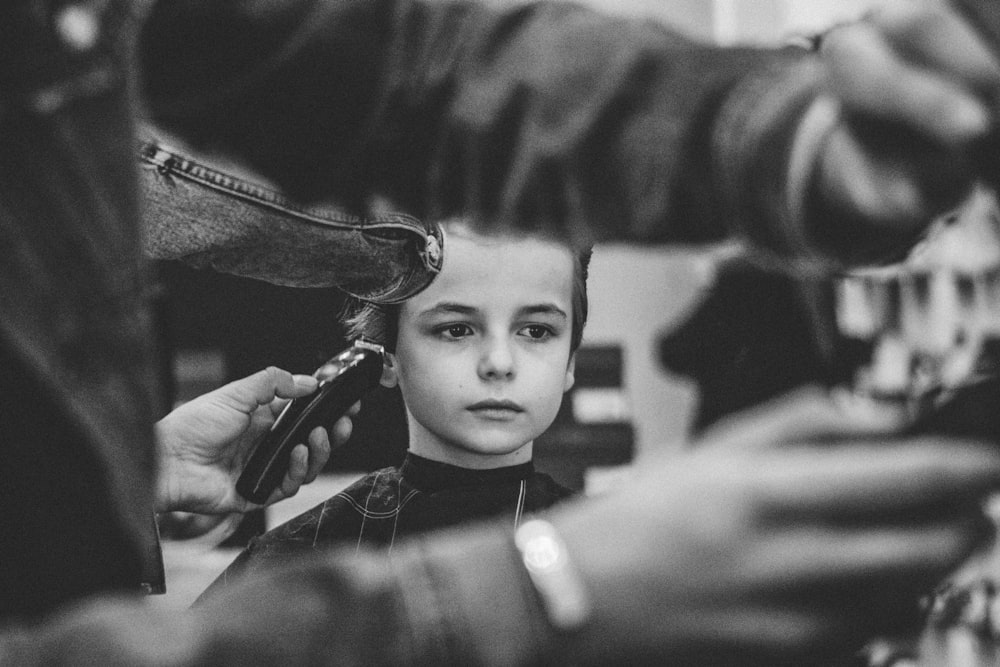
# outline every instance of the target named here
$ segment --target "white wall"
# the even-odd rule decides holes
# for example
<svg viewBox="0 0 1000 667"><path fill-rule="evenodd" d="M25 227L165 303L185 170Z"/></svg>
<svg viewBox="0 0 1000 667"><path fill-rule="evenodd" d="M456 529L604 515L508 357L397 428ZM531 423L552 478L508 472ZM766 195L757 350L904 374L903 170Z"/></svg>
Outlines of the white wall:
<svg viewBox="0 0 1000 667"><path fill-rule="evenodd" d="M590 313L583 344L621 345L623 352L623 385L635 432L637 456L666 448L677 449L684 440L696 395L689 383L662 370L657 355L657 338L660 333L679 322L687 310L696 305L704 289L709 285L708 264L693 253L652 249L640 249L616 245L598 245L594 250L588 284Z"/></svg>

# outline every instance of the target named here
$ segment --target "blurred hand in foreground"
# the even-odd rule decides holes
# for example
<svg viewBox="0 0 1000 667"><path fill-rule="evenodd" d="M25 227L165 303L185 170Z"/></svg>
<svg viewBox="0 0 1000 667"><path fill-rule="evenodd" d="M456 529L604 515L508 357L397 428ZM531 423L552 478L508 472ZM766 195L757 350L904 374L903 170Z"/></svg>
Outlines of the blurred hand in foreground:
<svg viewBox="0 0 1000 667"><path fill-rule="evenodd" d="M716 425L693 452L660 460L648 460L621 491L566 508L553 517L594 599L596 634L581 650L629 656L637 645L653 656L670 656L678 664L829 664L829 658L858 650L867 637L919 631L918 600L986 538L991 528L982 513L981 499L1000 482L1000 451L990 444L925 436L901 436L897 415L847 406L818 389L802 391Z"/></svg>

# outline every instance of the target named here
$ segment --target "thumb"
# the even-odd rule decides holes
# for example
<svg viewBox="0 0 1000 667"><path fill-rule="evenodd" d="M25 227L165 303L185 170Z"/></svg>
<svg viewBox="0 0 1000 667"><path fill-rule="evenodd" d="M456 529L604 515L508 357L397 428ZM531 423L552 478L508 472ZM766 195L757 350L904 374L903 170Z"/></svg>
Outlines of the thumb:
<svg viewBox="0 0 1000 667"><path fill-rule="evenodd" d="M215 391L219 397L239 411L249 414L261 406L270 404L275 398L296 398L307 395L315 391L318 385L318 380L310 375L294 375L284 370L272 366L246 377L223 386Z"/></svg>

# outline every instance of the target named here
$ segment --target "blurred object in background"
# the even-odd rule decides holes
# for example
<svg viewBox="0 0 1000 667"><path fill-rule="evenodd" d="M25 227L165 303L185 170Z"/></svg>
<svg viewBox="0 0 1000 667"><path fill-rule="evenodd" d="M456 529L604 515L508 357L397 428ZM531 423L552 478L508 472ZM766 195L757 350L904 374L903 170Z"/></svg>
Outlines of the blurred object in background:
<svg viewBox="0 0 1000 667"><path fill-rule="evenodd" d="M904 261L890 266L860 269L849 272L837 281L837 324L841 335L870 346L870 360L855 371L852 384L857 393L877 399L903 403L927 430L1000 436L1000 411L992 401L1000 399L1000 390L994 387L1000 368L1000 221L995 194L983 188L975 192L959 209L937 221Z"/></svg>
<svg viewBox="0 0 1000 667"><path fill-rule="evenodd" d="M936 222L903 262L887 267L862 269L846 274L837 285L837 322L843 336L870 344L871 356L854 374L854 392L871 398L905 405L915 417L914 431L990 438L1000 444L1000 211L995 193L982 187L955 211ZM918 642L906 640L883 661L873 652L871 666L922 664L949 667L985 667L1000 664L1000 600L997 596L1000 577L1000 550L995 543L970 560L923 600L928 623ZM1000 527L1000 495L985 500L984 514L996 528Z"/></svg>
<svg viewBox="0 0 1000 667"><path fill-rule="evenodd" d="M534 462L537 469L552 476L558 483L576 491L589 491L586 482L588 471L593 468L608 468L628 464L633 460L635 443L630 402L623 376L623 351L619 345L589 346L585 344L577 350L574 386L565 394L561 407L552 426L536 440L534 448Z"/></svg>

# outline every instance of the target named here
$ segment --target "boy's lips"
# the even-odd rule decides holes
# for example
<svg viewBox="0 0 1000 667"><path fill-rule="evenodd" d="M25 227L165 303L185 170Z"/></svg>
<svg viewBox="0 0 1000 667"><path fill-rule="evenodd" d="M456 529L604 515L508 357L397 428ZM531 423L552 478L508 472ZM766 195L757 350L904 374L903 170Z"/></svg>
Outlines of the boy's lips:
<svg viewBox="0 0 1000 667"><path fill-rule="evenodd" d="M475 412L490 412L494 411L501 412L523 412L524 410L521 406L513 401L504 399L490 399L475 403L467 407L468 410Z"/></svg>

